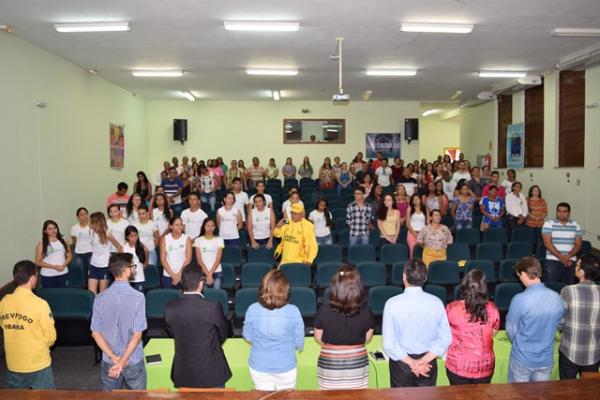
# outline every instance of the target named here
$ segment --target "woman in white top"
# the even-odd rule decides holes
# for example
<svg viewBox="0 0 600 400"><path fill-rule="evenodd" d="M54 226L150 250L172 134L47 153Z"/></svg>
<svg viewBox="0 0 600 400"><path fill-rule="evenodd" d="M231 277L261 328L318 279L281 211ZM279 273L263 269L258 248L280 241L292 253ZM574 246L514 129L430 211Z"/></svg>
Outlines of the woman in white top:
<svg viewBox="0 0 600 400"><path fill-rule="evenodd" d="M506 192L505 200L505 204L508 221L508 234L510 238L513 228L526 226L526 222L528 213L528 205L526 197L522 192L522 183L516 180L511 187L511 192Z"/></svg>
<svg viewBox="0 0 600 400"><path fill-rule="evenodd" d="M304 205L297 190L298 189L292 188L289 193L289 197L282 205L282 210L283 218L287 220L291 220L291 206L294 204L298 203L304 206Z"/></svg>
<svg viewBox="0 0 600 400"><path fill-rule="evenodd" d="M122 252L122 245L108 230L106 216L100 212L93 212L90 217L90 226L92 230L92 255L88 275L88 290L96 294L106 289L109 284L109 258L114 249L118 252ZM119 208L115 205L110 207L117 207L117 212Z"/></svg>
<svg viewBox="0 0 600 400"><path fill-rule="evenodd" d="M127 219L122 218L121 213L119 207L115 204L113 204L108 207L107 211L109 218L106 222L106 224L108 231L121 246L125 243L125 230L130 224ZM116 248L114 245L111 249L111 252L117 252Z"/></svg>
<svg viewBox="0 0 600 400"><path fill-rule="evenodd" d="M156 249L160 241L159 230L155 222L150 219L150 214L148 208L144 203L138 208L139 217L139 221L134 225L137 229L140 241L146 248L148 253L146 264L157 265L158 258ZM127 239L127 229L126 231L126 241Z"/></svg>
<svg viewBox="0 0 600 400"><path fill-rule="evenodd" d="M221 238L223 239L226 246L240 246L241 244L239 232L243 224L242 214L239 208L235 206L235 196L233 192L227 192L223 200L223 206L218 209L216 219Z"/></svg>
<svg viewBox="0 0 600 400"><path fill-rule="evenodd" d="M41 284L43 288L55 288L66 287L68 272L68 265L72 259L72 254L63 237L56 222L50 220L46 220L43 225L43 230L42 241L37 244L35 261L37 265L41 267Z"/></svg>
<svg viewBox="0 0 600 400"><path fill-rule="evenodd" d="M262 245L269 249L273 248L273 232L276 222L276 218L272 209L266 205L266 200L264 195L260 193L253 196L253 207L249 208L247 220L247 230L252 248L257 249Z"/></svg>
<svg viewBox="0 0 600 400"><path fill-rule="evenodd" d="M143 293L144 289L145 277L144 270L148 264L148 250L144 244L140 240L139 232L135 226L127 226L125 233L126 242L123 246L123 253L128 253L133 255L133 261L135 265L135 272L130 283L133 288Z"/></svg>
<svg viewBox="0 0 600 400"><path fill-rule="evenodd" d="M166 197L163 193L157 193L154 197L154 201L152 205L152 215L151 217L154 223L157 225L160 237L164 236L169 230L169 221L172 215L171 210L168 205L168 201Z"/></svg>
<svg viewBox="0 0 600 400"><path fill-rule="evenodd" d="M161 238L160 249L160 258L163 269L162 284L163 288L181 289L181 270L190 263L192 258L192 242L183 232L184 227L183 220L177 216L173 216L170 221L170 232Z"/></svg>
<svg viewBox="0 0 600 400"><path fill-rule="evenodd" d="M316 208L309 214L308 218L314 225L315 233L318 246L319 245L328 245L333 243L331 231L332 221L332 216L328 208L328 201L324 198L322 198L317 201Z"/></svg>
<svg viewBox="0 0 600 400"><path fill-rule="evenodd" d="M208 286L220 289L222 282L222 269L221 262L223 250L225 245L223 239L218 236L216 230L217 226L215 220L210 217L204 220L199 237L194 240L193 245L195 252L197 262L206 276L206 282Z"/></svg>
<svg viewBox="0 0 600 400"><path fill-rule="evenodd" d="M88 270L92 254L91 234L91 230L89 226L89 215L88 211L84 206L77 209L76 215L78 219L78 223L74 224L71 228L71 239L74 255L73 264L80 268L84 271Z"/></svg>
<svg viewBox="0 0 600 400"><path fill-rule="evenodd" d="M380 234L380 245L396 244L399 235L402 218L392 195L386 193L383 197L382 202L377 211L377 224Z"/></svg>
<svg viewBox="0 0 600 400"><path fill-rule="evenodd" d="M506 195L512 191L512 185L517 181L516 178L516 171L513 169L508 169L507 172L507 177L506 179L502 181L501 185L504 187Z"/></svg>
<svg viewBox="0 0 600 400"><path fill-rule="evenodd" d="M144 203L144 201L141 195L135 192L129 199L126 208L127 212L128 220L130 224L135 224L139 219L138 213L138 209L140 205Z"/></svg>
<svg viewBox="0 0 600 400"><path fill-rule="evenodd" d="M407 238L407 242L409 249L409 255L412 259L413 254L413 250L417 242L417 238L418 234L427 222L427 215L425 206L418 194L414 193L411 197L409 202L409 206L407 210L406 224L408 231Z"/></svg>

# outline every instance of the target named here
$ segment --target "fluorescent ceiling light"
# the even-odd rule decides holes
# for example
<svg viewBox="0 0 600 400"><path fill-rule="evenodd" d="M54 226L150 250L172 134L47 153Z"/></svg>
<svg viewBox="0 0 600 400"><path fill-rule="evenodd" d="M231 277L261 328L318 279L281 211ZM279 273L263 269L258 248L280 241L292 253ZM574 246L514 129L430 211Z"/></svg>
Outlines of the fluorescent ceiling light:
<svg viewBox="0 0 600 400"><path fill-rule="evenodd" d="M600 36L600 29L575 28L556 28L551 31L552 36L563 37L596 37Z"/></svg>
<svg viewBox="0 0 600 400"><path fill-rule="evenodd" d="M417 70L399 69L367 69L366 74L370 76L414 76L417 74Z"/></svg>
<svg viewBox="0 0 600 400"><path fill-rule="evenodd" d="M418 23L402 22L400 25L400 30L403 32L410 32L433 33L447 33L464 34L471 33L475 25L469 24L438 23Z"/></svg>
<svg viewBox="0 0 600 400"><path fill-rule="evenodd" d="M284 32L299 31L299 22L295 21L224 21L224 26L226 30L233 31L247 31L270 32Z"/></svg>
<svg viewBox="0 0 600 400"><path fill-rule="evenodd" d="M247 68L246 73L250 75L285 76L294 76L298 74L298 69L281 69L259 68Z"/></svg>
<svg viewBox="0 0 600 400"><path fill-rule="evenodd" d="M186 98L188 100L192 102L194 102L196 99L192 93L188 91L181 91L182 96Z"/></svg>
<svg viewBox="0 0 600 400"><path fill-rule="evenodd" d="M440 112L442 110L436 109L431 109L422 113L422 116L425 117L430 115L433 114Z"/></svg>
<svg viewBox="0 0 600 400"><path fill-rule="evenodd" d="M528 75L526 72L510 71L509 71L480 71L478 74L479 77L486 78L522 78Z"/></svg>
<svg viewBox="0 0 600 400"><path fill-rule="evenodd" d="M71 23L55 24L54 26L56 31L64 33L81 32L110 32L129 31L130 29L129 22L98 22L96 23Z"/></svg>
<svg viewBox="0 0 600 400"><path fill-rule="evenodd" d="M183 75L183 71L179 70L135 70L131 72L134 77L180 77Z"/></svg>
<svg viewBox="0 0 600 400"><path fill-rule="evenodd" d="M280 94L279 90L272 90L272 96L274 101L279 101L281 97Z"/></svg>

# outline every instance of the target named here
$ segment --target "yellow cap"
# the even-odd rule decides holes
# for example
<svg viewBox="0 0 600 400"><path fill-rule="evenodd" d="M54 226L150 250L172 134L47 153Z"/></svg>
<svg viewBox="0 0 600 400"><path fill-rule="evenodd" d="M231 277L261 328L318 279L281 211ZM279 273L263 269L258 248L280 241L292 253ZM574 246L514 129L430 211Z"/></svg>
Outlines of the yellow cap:
<svg viewBox="0 0 600 400"><path fill-rule="evenodd" d="M302 213L304 212L304 208L302 204L298 203L296 203L291 206L291 212L294 213Z"/></svg>

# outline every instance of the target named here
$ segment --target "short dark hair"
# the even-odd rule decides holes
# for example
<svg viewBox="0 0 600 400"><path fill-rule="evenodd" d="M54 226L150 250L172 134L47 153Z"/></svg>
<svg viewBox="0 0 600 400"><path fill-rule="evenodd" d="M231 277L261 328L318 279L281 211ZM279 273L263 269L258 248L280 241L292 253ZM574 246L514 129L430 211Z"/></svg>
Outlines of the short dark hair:
<svg viewBox="0 0 600 400"><path fill-rule="evenodd" d="M200 199L200 195L199 193L194 191L195 192L190 192L188 196L188 198L192 196L194 196L198 199Z"/></svg>
<svg viewBox="0 0 600 400"><path fill-rule="evenodd" d="M127 253L115 253L110 256L109 263L109 270L112 275L116 278L122 276L125 269L131 267L134 261L133 258L133 254Z"/></svg>
<svg viewBox="0 0 600 400"><path fill-rule="evenodd" d="M204 281L204 275L200 267L194 264L189 264L183 268L181 275L181 280L182 286L184 291L193 291L197 290L199 285L201 281Z"/></svg>
<svg viewBox="0 0 600 400"><path fill-rule="evenodd" d="M241 182L241 179L239 177L235 177L232 181L232 184L238 182L242 183Z"/></svg>
<svg viewBox="0 0 600 400"><path fill-rule="evenodd" d="M591 253L583 255L579 260L580 262L579 268L584 271L584 278L587 280L595 281L599 279L600 275L600 258L594 254Z"/></svg>
<svg viewBox="0 0 600 400"><path fill-rule="evenodd" d="M533 279L540 278L541 280L542 274L542 268L540 263L537 258L529 256L520 259L516 262L515 267L515 271L518 275L523 272L526 273L529 279Z"/></svg>
<svg viewBox="0 0 600 400"><path fill-rule="evenodd" d="M20 286L26 284L32 276L37 274L37 268L35 264L31 261L27 260L23 260L18 262L14 265L13 272L13 278L16 284Z"/></svg>
<svg viewBox="0 0 600 400"><path fill-rule="evenodd" d="M512 183L511 188L512 189L514 189L516 185L517 185L521 186L522 189L522 184L520 181L516 181Z"/></svg>
<svg viewBox="0 0 600 400"><path fill-rule="evenodd" d="M120 182L119 184L118 182L117 189L120 190L128 190L128 184L124 182Z"/></svg>
<svg viewBox="0 0 600 400"><path fill-rule="evenodd" d="M365 194L365 189L361 186L357 186L356 188L355 186L353 193L357 191L359 191L363 194Z"/></svg>
<svg viewBox="0 0 600 400"><path fill-rule="evenodd" d="M422 260L414 259L414 258L407 261L404 266L404 273L406 277L406 281L413 286L423 286L427 279L427 268Z"/></svg>
<svg viewBox="0 0 600 400"><path fill-rule="evenodd" d="M365 302L365 295L359 272L354 267L347 265L343 265L338 270L336 274L332 277L329 289L329 306L333 309L348 316L358 313Z"/></svg>
<svg viewBox="0 0 600 400"><path fill-rule="evenodd" d="M492 171L490 175L499 175L499 172L497 171Z"/></svg>
<svg viewBox="0 0 600 400"><path fill-rule="evenodd" d="M142 202L138 207L138 211L141 210L149 211L149 209L148 205L144 202Z"/></svg>
<svg viewBox="0 0 600 400"><path fill-rule="evenodd" d="M558 211L558 209L562 207L567 208L567 209L570 213L571 209L571 207L569 203L565 202L561 202L557 204L556 210Z"/></svg>
<svg viewBox="0 0 600 400"><path fill-rule="evenodd" d="M259 289L258 298L259 303L264 307L270 310L280 308L288 304L290 296L290 284L285 274L280 270L276 269L272 269L264 275Z"/></svg>

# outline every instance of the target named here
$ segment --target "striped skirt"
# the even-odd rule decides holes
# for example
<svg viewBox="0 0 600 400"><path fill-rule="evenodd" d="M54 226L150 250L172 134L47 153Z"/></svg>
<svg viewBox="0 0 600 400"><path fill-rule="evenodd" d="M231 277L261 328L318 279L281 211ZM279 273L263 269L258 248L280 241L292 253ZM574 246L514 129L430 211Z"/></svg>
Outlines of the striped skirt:
<svg viewBox="0 0 600 400"><path fill-rule="evenodd" d="M340 346L323 344L318 361L317 373L319 386L320 390L332 390L365 389L368 387L369 373L369 368L367 352L364 345L352 346Z"/></svg>

